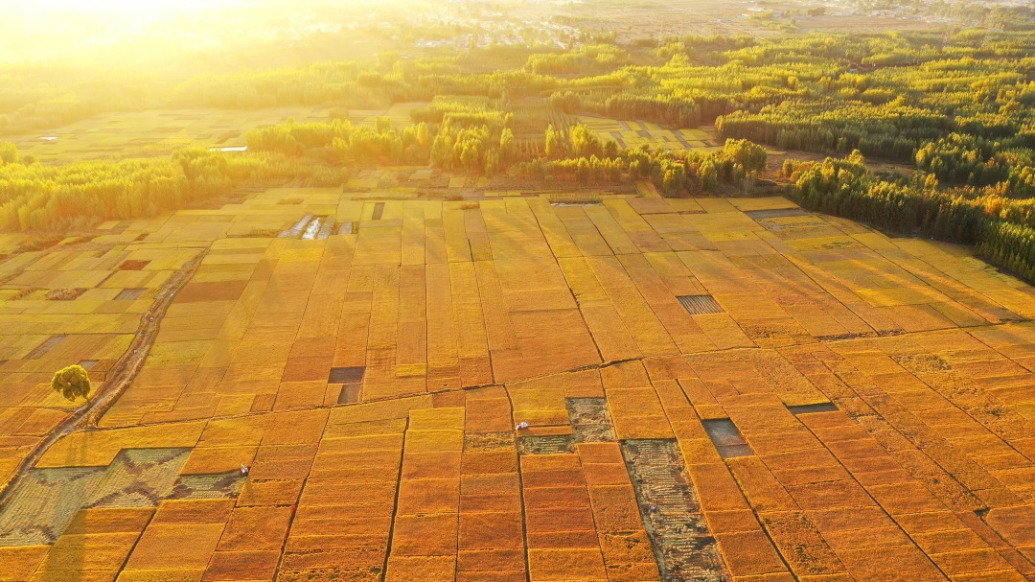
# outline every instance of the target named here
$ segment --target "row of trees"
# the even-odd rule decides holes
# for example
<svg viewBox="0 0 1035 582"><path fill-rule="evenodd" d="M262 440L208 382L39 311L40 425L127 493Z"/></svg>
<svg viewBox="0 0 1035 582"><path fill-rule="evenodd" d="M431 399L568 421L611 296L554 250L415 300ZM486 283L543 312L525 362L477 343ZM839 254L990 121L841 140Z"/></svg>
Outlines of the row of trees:
<svg viewBox="0 0 1035 582"><path fill-rule="evenodd" d="M205 199L229 194L235 186L295 180L317 184L340 183L343 178L341 169L269 154L225 154L197 148L180 150L167 159L77 162L58 166L49 166L36 163L28 164L17 161L17 150L3 145L5 163L0 166L0 230L54 230L85 227L98 221L152 216L164 211L179 209Z"/></svg>
<svg viewBox="0 0 1035 582"><path fill-rule="evenodd" d="M377 118L372 125L353 126L349 121L336 120L329 122L305 123L289 122L254 130L245 135L250 150L316 158L343 165L366 164L429 164L446 169L492 175L518 160L519 152L514 133L510 126L512 115L489 109L486 101L480 108L471 105L470 101L441 102L435 106L416 111L412 117L423 120L398 130L387 117Z"/></svg>
<svg viewBox="0 0 1035 582"><path fill-rule="evenodd" d="M782 149L795 149L825 153L847 154L857 149L865 154L904 161L912 161L917 148L927 140L934 139L954 129L954 122L942 115L921 109L903 107L895 109L867 104L840 106L830 104L820 105L797 102L788 102L775 106L767 106L757 113L736 112L717 119L715 125L721 136L744 138L757 142L772 144Z"/></svg>
<svg viewBox="0 0 1035 582"><path fill-rule="evenodd" d="M1035 281L1035 229L1027 226L1004 221L992 221L985 227L985 235L980 242L979 250L991 263L1010 270L1028 281Z"/></svg>
<svg viewBox="0 0 1035 582"><path fill-rule="evenodd" d="M618 66L626 64L628 56L625 51L613 45L597 45L583 46L564 53L546 53L534 54L529 57L525 66L526 70L535 74L554 75L583 75L605 71L612 70Z"/></svg>
<svg viewBox="0 0 1035 582"><path fill-rule="evenodd" d="M764 148L745 140L728 140L721 150L704 154L693 150L675 152L643 146L637 149L621 151L617 143L609 139L603 142L584 125L578 124L563 132L548 126L546 134L546 156L520 164L518 171L523 175L539 179L561 179L583 184L603 184L625 178L632 180L648 179L669 194L676 196L698 191L715 191L721 186L745 187L751 184L766 167L767 154Z"/></svg>
<svg viewBox="0 0 1035 582"><path fill-rule="evenodd" d="M562 111L571 114L585 111L617 119L648 120L679 127L695 127L702 122L702 109L696 100L679 98L672 96L643 96L625 93L612 94L603 99L591 94L584 96L572 91L555 92L551 97L551 104ZM725 105L725 100L721 100L720 108Z"/></svg>
<svg viewBox="0 0 1035 582"><path fill-rule="evenodd" d="M424 123L409 126L401 131L397 130L387 118L378 118L373 126L367 125L353 126L349 121L335 120L328 122L298 123L290 120L286 123L260 128L246 133L246 140L250 150L275 153L295 157L305 156L343 165L350 164L395 164L402 163L413 164L426 163L431 144L433 128Z"/></svg>

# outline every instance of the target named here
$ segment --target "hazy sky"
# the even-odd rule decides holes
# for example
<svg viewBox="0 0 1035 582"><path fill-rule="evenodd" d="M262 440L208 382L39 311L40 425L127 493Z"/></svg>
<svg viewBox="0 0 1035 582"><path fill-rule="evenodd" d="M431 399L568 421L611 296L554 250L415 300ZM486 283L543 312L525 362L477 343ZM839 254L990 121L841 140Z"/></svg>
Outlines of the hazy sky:
<svg viewBox="0 0 1035 582"><path fill-rule="evenodd" d="M130 58L181 48L204 47L220 48L226 44L260 42L299 17L313 16L322 12L321 8L333 7L335 15L345 21L353 21L368 13L371 5L383 6L386 0L156 0L0 0L0 12L5 15L0 21L0 63L34 62L68 58L81 60L93 58L98 48L105 51L104 57L110 57L112 48L133 46L132 51L143 51L143 55L123 54ZM348 9L362 7L354 19Z"/></svg>

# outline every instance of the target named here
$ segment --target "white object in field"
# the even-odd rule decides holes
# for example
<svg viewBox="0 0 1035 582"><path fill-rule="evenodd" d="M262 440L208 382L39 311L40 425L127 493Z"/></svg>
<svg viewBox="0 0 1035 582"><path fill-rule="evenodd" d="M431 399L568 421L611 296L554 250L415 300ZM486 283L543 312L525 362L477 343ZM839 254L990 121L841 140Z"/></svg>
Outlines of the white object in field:
<svg viewBox="0 0 1035 582"><path fill-rule="evenodd" d="M515 430L520 430L529 428L529 426L527 422L521 421L515 428Z"/></svg>
<svg viewBox="0 0 1035 582"><path fill-rule="evenodd" d="M247 475L248 475L250 471L250 467L247 466L242 464L240 470L241 474L246 476Z"/></svg>

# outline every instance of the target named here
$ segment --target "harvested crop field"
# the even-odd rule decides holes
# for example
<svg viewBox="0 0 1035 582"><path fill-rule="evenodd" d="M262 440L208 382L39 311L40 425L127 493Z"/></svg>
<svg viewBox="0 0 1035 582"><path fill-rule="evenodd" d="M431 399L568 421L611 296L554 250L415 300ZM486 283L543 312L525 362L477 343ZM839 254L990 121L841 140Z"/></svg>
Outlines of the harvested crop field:
<svg viewBox="0 0 1035 582"><path fill-rule="evenodd" d="M0 266L0 484L15 478L23 461L74 409L49 388L50 373L67 363L88 362L97 392L151 316L158 330L133 381L91 429L76 429L56 440L25 474L0 511L0 580L221 581L225 580L484 581L1016 581L1035 580L1035 290L953 246L887 236L852 222L806 212L783 199L668 199L599 193L480 192L461 201L320 190L281 189L252 194L242 203L105 226L101 236L7 256ZM169 309L157 314L151 306L174 289ZM317 216L319 237L302 236Z"/></svg>
<svg viewBox="0 0 1035 582"><path fill-rule="evenodd" d="M664 128L654 123L636 120L619 120L590 116L578 116L578 122L583 124L602 140L613 139L622 149L634 149L646 145L651 147L675 150L698 150L702 152L711 152L722 148L717 142L714 129L711 125L687 129L678 129Z"/></svg>

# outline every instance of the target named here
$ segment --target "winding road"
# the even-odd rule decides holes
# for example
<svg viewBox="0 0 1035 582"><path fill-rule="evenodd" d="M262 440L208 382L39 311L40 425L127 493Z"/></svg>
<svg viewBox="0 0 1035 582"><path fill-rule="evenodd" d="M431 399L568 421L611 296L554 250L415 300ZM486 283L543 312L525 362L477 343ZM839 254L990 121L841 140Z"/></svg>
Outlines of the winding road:
<svg viewBox="0 0 1035 582"><path fill-rule="evenodd" d="M132 383L141 369L156 339L161 321L177 294L194 276L209 251L205 248L189 261L167 281L158 293L151 307L141 315L139 326L129 347L108 373L108 377L103 386L91 399L53 429L21 462L15 475L0 492L0 508L6 504L30 470L54 443L64 436L76 430L88 430L95 429L99 420L111 407Z"/></svg>

